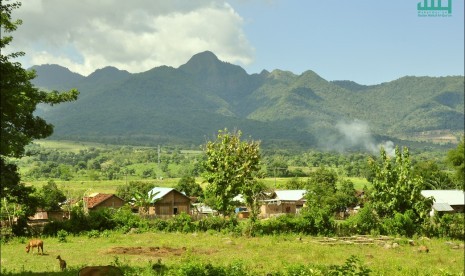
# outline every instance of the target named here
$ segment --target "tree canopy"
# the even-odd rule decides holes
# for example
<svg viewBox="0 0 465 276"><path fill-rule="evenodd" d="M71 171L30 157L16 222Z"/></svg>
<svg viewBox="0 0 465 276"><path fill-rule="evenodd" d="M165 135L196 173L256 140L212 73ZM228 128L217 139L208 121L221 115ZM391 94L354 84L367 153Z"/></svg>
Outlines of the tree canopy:
<svg viewBox="0 0 465 276"><path fill-rule="evenodd" d="M460 183L461 187L460 188L464 190L465 190L465 158L464 137L462 137L462 138L456 149L453 149L448 152L447 159L450 164L454 167L456 171L455 175L457 183Z"/></svg>
<svg viewBox="0 0 465 276"><path fill-rule="evenodd" d="M260 157L259 147L260 143L256 141L241 141L241 131L230 132L226 129L219 131L215 141L209 141L206 145L205 150L207 158L204 163L205 171L203 175L208 184L205 192L206 202L221 213L226 214L231 211L234 206L231 204L235 196L242 193L252 197L258 193L257 188L261 186L254 181L259 176L260 166Z"/></svg>
<svg viewBox="0 0 465 276"><path fill-rule="evenodd" d="M0 96L1 126L0 155L1 183L0 196L14 202L21 203L26 203L32 190L20 184L20 178L16 165L10 162L10 158L19 158L24 156L25 147L35 139L45 138L51 135L53 131L53 126L40 117L34 115L37 105L42 103L53 105L58 103L76 100L79 93L76 89L61 93L57 91L41 91L30 82L36 77L36 73L22 68L22 65L18 62L12 60L16 58L25 55L24 52L16 52L8 54L4 54L4 49L12 41L13 36L4 34L9 34L16 30L23 21L19 20L12 21L12 11L20 7L22 3L16 2L2 1L1 6L1 24L2 36L0 39L0 47L1 51L0 58L0 88L1 92Z"/></svg>
<svg viewBox="0 0 465 276"><path fill-rule="evenodd" d="M389 218L393 217L397 214L403 214L408 211L413 213L415 222L420 223L429 217L429 213L433 202L429 199L425 198L420 194L423 186L423 181L421 177L414 175L412 170L408 148L404 147L402 151L396 146L395 155L395 160L393 161L388 156L385 150L381 148L379 163L372 159L369 160L370 166L374 173L373 188L370 194L370 200L374 209L381 218Z"/></svg>

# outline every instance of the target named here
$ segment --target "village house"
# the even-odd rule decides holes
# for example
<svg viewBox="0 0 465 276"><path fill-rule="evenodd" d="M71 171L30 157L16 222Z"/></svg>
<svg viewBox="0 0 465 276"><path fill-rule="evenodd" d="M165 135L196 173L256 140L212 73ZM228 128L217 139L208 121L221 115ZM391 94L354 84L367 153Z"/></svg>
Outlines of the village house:
<svg viewBox="0 0 465 276"><path fill-rule="evenodd" d="M272 193L269 199L261 200L262 204L260 208L260 217L265 218L278 215L285 214L297 214L304 205L306 201L304 197L307 190L277 190Z"/></svg>
<svg viewBox="0 0 465 276"><path fill-rule="evenodd" d="M436 213L449 213L464 212L465 199L465 195L464 191L458 190L422 190L421 195L426 198L433 197L434 201L430 214L432 217Z"/></svg>
<svg viewBox="0 0 465 276"><path fill-rule="evenodd" d="M103 208L116 208L114 209L121 208L125 203L125 201L119 197L114 194L93 193L87 197L83 197L84 209L87 212L97 210Z"/></svg>
<svg viewBox="0 0 465 276"><path fill-rule="evenodd" d="M155 195L152 202L153 204L149 209L149 215L160 217L171 217L171 216L183 213L190 214L190 208L191 202L189 197L173 188L161 187L156 187L149 191L149 194Z"/></svg>

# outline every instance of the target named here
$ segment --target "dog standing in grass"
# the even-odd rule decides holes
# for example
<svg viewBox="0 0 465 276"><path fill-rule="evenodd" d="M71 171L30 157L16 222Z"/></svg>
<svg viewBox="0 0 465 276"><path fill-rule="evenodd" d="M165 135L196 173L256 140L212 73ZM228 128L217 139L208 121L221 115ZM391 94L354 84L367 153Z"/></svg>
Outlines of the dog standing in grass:
<svg viewBox="0 0 465 276"><path fill-rule="evenodd" d="M66 268L66 261L62 259L61 259L60 255L59 255L55 258L59 260L59 263L61 271L64 271Z"/></svg>
<svg viewBox="0 0 465 276"><path fill-rule="evenodd" d="M26 247L26 252L29 253L30 249L33 248L37 247L38 253L39 254L41 250L42 256L43 254L43 241L39 239L34 239L29 241Z"/></svg>

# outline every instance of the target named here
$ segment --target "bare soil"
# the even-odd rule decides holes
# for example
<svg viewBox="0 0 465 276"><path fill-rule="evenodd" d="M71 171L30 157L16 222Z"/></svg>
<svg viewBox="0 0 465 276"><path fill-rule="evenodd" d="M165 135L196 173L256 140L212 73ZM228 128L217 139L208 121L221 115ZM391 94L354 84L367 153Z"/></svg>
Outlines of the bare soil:
<svg viewBox="0 0 465 276"><path fill-rule="evenodd" d="M179 256L183 255L187 251L186 247L179 248L161 247L114 247L107 250L106 254L117 254L138 255L142 255L156 257ZM209 255L215 253L215 250L190 250L195 252L197 254L204 254Z"/></svg>

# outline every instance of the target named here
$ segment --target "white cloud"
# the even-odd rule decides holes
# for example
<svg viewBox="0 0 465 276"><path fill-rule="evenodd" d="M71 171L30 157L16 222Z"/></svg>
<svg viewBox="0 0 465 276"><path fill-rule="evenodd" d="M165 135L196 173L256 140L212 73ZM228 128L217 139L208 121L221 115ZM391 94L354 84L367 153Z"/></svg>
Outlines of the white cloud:
<svg viewBox="0 0 465 276"><path fill-rule="evenodd" d="M26 51L26 57L21 61L25 67L38 64L50 63L63 65L76 72L86 75L99 68L109 65L132 72L142 72L161 65L178 66L186 62L192 55L207 50L214 52L221 60L246 65L252 62L254 50L248 41L243 30L243 20L228 3L220 1L190 0L189 1L175 0L166 1L160 0L121 1L113 0L73 0L69 1L53 0L25 0L21 8L13 12L13 17L22 19L24 23L13 34L14 38L9 51Z"/></svg>

